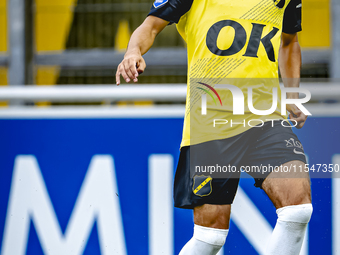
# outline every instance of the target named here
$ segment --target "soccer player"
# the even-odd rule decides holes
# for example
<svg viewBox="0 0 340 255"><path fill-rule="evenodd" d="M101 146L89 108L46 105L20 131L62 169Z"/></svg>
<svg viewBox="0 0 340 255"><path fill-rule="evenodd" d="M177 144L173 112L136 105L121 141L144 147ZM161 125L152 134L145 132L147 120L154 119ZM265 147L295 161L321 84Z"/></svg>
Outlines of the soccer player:
<svg viewBox="0 0 340 255"><path fill-rule="evenodd" d="M139 73L143 72L146 66L142 56L152 45L157 34L169 24L176 23L179 32L187 44L188 58L188 86L187 101L180 157L176 172L174 188L175 207L193 209L194 215L194 235L181 250L180 255L203 254L217 254L225 242L228 233L231 207L238 186L241 168L266 166L270 171L248 172L255 179L255 186L263 189L276 207L278 219L271 238L267 246L267 254L284 255L299 254L307 225L312 213L311 195L309 173L304 171L282 171L282 169L305 169L306 158L301 143L284 120L285 116L278 110L272 92L279 91L278 70L279 65L285 87L299 87L301 55L297 34L301 29L301 0L173 0L155 0L147 19L133 33L123 60L118 67L115 81L120 85L120 75L127 82L137 82ZM298 129L303 126L307 117L295 104L287 104L289 117ZM224 166L234 166L237 171L228 171L221 176L205 171L208 166L218 169ZM237 102L244 95L249 108L243 109L244 105L238 105L243 112L239 114L233 114L233 101ZM253 114L249 106L262 111L274 108L266 114ZM294 99L298 98L298 92L287 93L287 98ZM229 84L229 91L223 90L219 84ZM223 125L219 123L212 125L214 120L223 120ZM204 101L207 106L204 112Z"/></svg>

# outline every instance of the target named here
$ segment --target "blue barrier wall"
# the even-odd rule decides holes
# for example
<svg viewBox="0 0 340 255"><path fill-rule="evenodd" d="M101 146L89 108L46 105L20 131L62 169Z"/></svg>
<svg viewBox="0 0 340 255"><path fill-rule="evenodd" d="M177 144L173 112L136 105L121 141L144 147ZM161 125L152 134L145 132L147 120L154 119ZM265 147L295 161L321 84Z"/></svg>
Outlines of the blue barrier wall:
<svg viewBox="0 0 340 255"><path fill-rule="evenodd" d="M150 205L148 190L150 185L148 177L151 155L169 155L175 168L179 154L179 147L182 131L183 118L143 118L121 119L117 118L93 119L8 119L0 119L0 249L2 255L31 254L53 254L53 233L59 232L60 244L78 251L74 253L68 249L62 254L107 254L105 247L105 230L100 226L105 226L105 208L98 203L98 208L84 225L89 225L86 230L82 230L80 222L77 228L76 204L81 200L80 194L86 185L91 192L90 180L84 181L91 168L97 169L94 163L97 155L111 164L113 178L108 181L108 190L112 185L115 194L107 196L108 201L115 201L113 210L121 224L122 230L117 223L113 223L117 236L122 235L115 246L115 240L109 241L116 247L123 247L128 254L151 254L150 249L149 213ZM332 231L335 227L332 221L332 179L313 179L312 185L314 213L309 226L308 239L305 245L304 254L332 254ZM340 140L339 124L340 118L310 118L304 129L296 131L305 148L310 164L331 164L340 152L338 144ZM173 228L168 230L170 237L167 237L173 246L172 254L178 254L182 246L191 238L193 225L191 211L173 208ZM273 228L276 220L275 209L262 191L253 187L253 179L246 178L241 180L240 185L253 208L261 212L263 224ZM235 218L231 224L230 232L224 250L224 254L258 254L262 252L250 236L255 234L245 232ZM67 240L76 240L76 235L68 234L68 228L72 225L84 238L83 243L77 247L77 241L67 245ZM39 197L50 202L49 210L40 212ZM44 228L47 224L50 228L51 236L43 238ZM57 224L52 225L53 220L41 220L49 214L54 215ZM28 187L25 195L25 187L36 177L37 187ZM30 164L29 171L25 172L25 164ZM159 178L161 182L168 182L173 180ZM100 191L94 201L100 200ZM12 205L14 216L9 214ZM79 219L87 219L80 213ZM13 195L22 194L21 199ZM10 217L16 218L10 223ZM259 228L257 235L262 234ZM20 175L27 179L21 180ZM17 178L13 175L15 169ZM29 176L32 172L35 177ZM250 215L248 220L254 216Z"/></svg>

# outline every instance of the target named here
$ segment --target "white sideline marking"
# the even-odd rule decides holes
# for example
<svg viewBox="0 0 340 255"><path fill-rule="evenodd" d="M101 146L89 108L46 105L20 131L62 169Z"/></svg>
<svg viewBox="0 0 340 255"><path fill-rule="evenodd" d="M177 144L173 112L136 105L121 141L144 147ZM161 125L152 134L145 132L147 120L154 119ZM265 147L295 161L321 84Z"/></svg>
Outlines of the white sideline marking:
<svg viewBox="0 0 340 255"><path fill-rule="evenodd" d="M174 244L173 235L174 237L173 222L172 186L173 170L173 157L168 154L154 154L149 156L149 255L173 255L174 253L173 248Z"/></svg>

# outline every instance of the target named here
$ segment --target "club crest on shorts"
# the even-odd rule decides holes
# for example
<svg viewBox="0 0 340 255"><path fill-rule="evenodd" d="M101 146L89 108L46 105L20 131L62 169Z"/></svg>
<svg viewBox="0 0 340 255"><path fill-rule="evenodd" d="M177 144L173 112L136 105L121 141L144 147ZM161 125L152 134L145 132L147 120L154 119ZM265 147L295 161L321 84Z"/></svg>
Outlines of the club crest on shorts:
<svg viewBox="0 0 340 255"><path fill-rule="evenodd" d="M201 197L210 195L212 191L212 178L209 176L199 175L201 176L194 176L193 179L193 185L192 189L194 194Z"/></svg>
<svg viewBox="0 0 340 255"><path fill-rule="evenodd" d="M157 8L163 5L169 1L167 0L155 0L155 2L153 4L154 7Z"/></svg>

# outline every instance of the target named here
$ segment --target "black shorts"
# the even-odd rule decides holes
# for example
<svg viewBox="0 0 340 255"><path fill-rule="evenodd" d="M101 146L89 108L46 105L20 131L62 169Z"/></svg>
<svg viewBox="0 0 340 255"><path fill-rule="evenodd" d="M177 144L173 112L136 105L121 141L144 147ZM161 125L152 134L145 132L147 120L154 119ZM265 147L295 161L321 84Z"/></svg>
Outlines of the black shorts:
<svg viewBox="0 0 340 255"><path fill-rule="evenodd" d="M182 147L175 177L174 190L174 197L175 207L192 209L197 206L205 204L232 204L237 191L240 175L242 171L246 172L254 178L256 187L261 187L263 182L270 172L287 162L294 160L299 160L306 163L306 159L303 148L301 143L293 132L291 127L283 127L280 120L272 122L267 122L261 127L254 127L234 137L206 142L195 145Z"/></svg>

